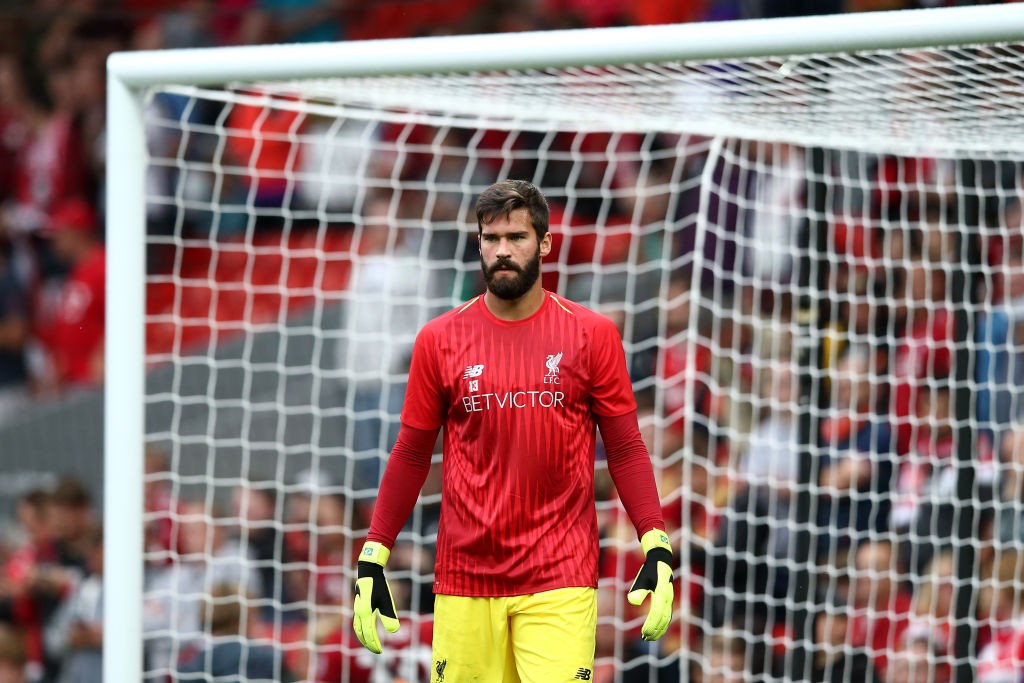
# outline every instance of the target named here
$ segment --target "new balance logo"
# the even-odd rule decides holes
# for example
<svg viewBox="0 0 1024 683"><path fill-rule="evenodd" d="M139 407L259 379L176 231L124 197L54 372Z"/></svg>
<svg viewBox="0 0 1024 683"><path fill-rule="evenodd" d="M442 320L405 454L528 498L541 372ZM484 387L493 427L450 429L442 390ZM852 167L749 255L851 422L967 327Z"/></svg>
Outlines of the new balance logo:
<svg viewBox="0 0 1024 683"><path fill-rule="evenodd" d="M587 681L591 680L591 670L586 668L579 668L574 676L574 680L580 680Z"/></svg>
<svg viewBox="0 0 1024 683"><path fill-rule="evenodd" d="M480 364L474 365L467 366L461 379L468 379L477 377L481 376L484 368L484 364Z"/></svg>
<svg viewBox="0 0 1024 683"><path fill-rule="evenodd" d="M560 352L556 354L548 355L545 364L547 371L547 373L544 378L544 384L558 384L560 371L559 367L559 363L564 353Z"/></svg>

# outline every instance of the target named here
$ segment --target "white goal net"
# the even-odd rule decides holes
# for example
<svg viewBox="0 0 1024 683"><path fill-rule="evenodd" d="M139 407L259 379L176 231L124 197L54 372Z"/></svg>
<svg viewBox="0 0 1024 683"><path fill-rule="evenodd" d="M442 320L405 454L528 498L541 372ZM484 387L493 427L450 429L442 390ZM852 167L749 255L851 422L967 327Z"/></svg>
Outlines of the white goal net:
<svg viewBox="0 0 1024 683"><path fill-rule="evenodd" d="M555 248L543 266L545 287L611 316L620 327L677 561L677 616L666 638L652 644L639 639L643 615L624 596L642 558L598 451L598 519L602 531L596 681L873 680L1016 680L1024 601L1024 403L1024 226L1021 211L1024 151L1024 13L1001 8L1023 41L876 49L831 53L805 48L764 57L727 56L621 63L612 47L608 64L500 70L490 62L455 73L300 79L224 78L228 85L148 84L135 90L145 125L145 395L134 398L144 409L145 473L108 445L107 495L134 500L112 469L145 476L144 516L119 523L145 525L140 604L137 623L145 680L209 680L217 647L240 651L251 679L327 681L430 681L432 555L439 505L440 457L388 563L403 629L384 639L384 656L366 653L350 631L355 563L398 421L412 340L422 323L482 290L472 207L478 192L500 178L523 178L540 186L551 203ZM131 404L132 383L110 375L108 408ZM934 24L964 22L965 12L921 12ZM409 51L444 46L444 38L394 44ZM721 24L700 29L712 33L746 28ZM108 236L116 260L118 230ZM871 36L869 20L852 23Z"/></svg>

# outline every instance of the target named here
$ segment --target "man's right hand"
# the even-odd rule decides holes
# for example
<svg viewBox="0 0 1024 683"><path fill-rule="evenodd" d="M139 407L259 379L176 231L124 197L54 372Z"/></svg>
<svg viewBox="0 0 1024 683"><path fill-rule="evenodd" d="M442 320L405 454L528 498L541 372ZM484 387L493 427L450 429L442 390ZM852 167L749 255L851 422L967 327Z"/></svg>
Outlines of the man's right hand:
<svg viewBox="0 0 1024 683"><path fill-rule="evenodd" d="M388 633L396 633L400 626L393 598L384 574L384 568L390 555L389 549L376 542L365 542L359 556L355 589L353 627L358 639L366 648L380 655L382 648L375 623L378 617Z"/></svg>

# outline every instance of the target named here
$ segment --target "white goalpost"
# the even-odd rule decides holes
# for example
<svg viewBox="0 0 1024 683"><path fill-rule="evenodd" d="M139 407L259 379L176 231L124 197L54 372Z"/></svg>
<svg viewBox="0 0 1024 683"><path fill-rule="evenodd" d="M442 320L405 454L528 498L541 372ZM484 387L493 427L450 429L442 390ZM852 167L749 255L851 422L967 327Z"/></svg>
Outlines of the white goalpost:
<svg viewBox="0 0 1024 683"><path fill-rule="evenodd" d="M481 291L472 204L480 190L505 176L532 180L550 199L555 248L544 266L544 286L608 315L618 322L678 561L676 623L655 645L638 640L642 615L624 601L640 552L598 452L598 519L602 534L595 681L805 679L816 668L867 667L845 681L924 671L928 681L995 680L1018 664L1007 653L1024 633L1024 531L1024 306L1024 5L1006 5L736 22L336 43L117 53L108 61L107 255L104 682L206 679L215 646L235 646L250 662L266 656L277 680L430 681L432 555L440 498L433 472L389 564L403 628L374 658L351 635L351 587L377 484L398 424L411 341L422 323Z"/></svg>

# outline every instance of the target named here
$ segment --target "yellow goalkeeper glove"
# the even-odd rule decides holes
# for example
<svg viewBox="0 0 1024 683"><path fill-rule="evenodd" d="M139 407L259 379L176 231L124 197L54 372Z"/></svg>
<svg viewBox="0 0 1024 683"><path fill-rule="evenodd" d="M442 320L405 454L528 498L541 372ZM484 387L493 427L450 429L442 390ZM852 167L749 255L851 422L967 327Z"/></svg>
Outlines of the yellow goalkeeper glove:
<svg viewBox="0 0 1024 683"><path fill-rule="evenodd" d="M640 541L646 558L627 595L628 602L639 607L650 594L649 612L640 632L644 640L651 641L661 638L666 632L671 621L674 597L672 570L672 552L667 533L658 529L652 529L644 534Z"/></svg>
<svg viewBox="0 0 1024 683"><path fill-rule="evenodd" d="M389 549L376 542L366 542L361 550L357 566L357 577L355 588L353 627L358 639L366 648L375 653L380 654L382 649L376 626L378 616L386 631L393 634L399 630L399 622L393 598L384 574L384 568L390 555Z"/></svg>

